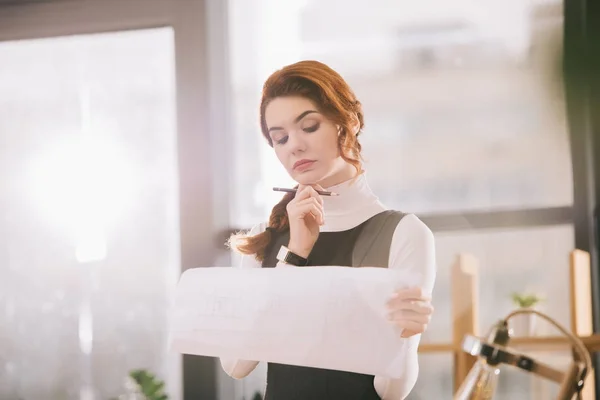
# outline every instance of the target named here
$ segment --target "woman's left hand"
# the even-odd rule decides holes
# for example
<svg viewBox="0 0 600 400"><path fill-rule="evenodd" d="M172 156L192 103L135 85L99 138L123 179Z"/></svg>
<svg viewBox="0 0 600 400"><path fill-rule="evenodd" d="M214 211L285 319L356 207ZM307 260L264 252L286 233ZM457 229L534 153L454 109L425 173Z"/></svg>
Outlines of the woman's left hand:
<svg viewBox="0 0 600 400"><path fill-rule="evenodd" d="M388 320L398 328L402 329L401 337L405 338L425 332L433 311L433 307L429 295L425 294L422 289L417 287L417 288L398 289L387 303L387 312Z"/></svg>

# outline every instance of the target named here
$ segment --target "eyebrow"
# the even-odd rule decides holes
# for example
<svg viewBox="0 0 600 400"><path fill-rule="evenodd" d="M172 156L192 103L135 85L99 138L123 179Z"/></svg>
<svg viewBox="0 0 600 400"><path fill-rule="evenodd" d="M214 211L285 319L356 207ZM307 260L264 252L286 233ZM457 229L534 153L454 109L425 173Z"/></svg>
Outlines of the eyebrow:
<svg viewBox="0 0 600 400"><path fill-rule="evenodd" d="M294 123L296 123L306 116L312 113L318 113L318 111L312 110L309 110L305 111L295 118ZM275 126L268 129L268 132L270 132L274 130L281 130L284 128Z"/></svg>

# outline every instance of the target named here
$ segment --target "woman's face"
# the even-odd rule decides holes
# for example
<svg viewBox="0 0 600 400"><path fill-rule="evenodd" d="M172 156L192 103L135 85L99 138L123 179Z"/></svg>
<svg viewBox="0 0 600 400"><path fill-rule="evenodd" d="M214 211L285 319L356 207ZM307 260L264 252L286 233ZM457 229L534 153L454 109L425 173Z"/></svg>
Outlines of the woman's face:
<svg viewBox="0 0 600 400"><path fill-rule="evenodd" d="M297 182L305 185L318 184L325 188L352 178L355 168L341 158L338 146L338 127L319 112L316 106L309 100L303 97L290 96L276 98L269 103L265 111L265 118L268 131L273 143L273 147L278 158L289 174Z"/></svg>

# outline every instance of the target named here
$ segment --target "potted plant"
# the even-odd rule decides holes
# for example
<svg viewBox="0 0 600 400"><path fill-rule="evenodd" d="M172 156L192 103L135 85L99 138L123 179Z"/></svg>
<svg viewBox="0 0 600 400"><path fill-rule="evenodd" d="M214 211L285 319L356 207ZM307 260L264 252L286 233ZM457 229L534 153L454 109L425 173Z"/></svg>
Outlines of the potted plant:
<svg viewBox="0 0 600 400"><path fill-rule="evenodd" d="M533 336L535 333L536 314L522 314L521 315L517 315L511 318L511 334L514 336ZM520 309L536 309L536 306L544 299L540 296L532 293L524 293L512 292L511 297L512 301L515 306Z"/></svg>
<svg viewBox="0 0 600 400"><path fill-rule="evenodd" d="M131 370L125 380L125 385L126 393L113 400L168 400L167 394L163 391L165 384L149 371L142 369Z"/></svg>

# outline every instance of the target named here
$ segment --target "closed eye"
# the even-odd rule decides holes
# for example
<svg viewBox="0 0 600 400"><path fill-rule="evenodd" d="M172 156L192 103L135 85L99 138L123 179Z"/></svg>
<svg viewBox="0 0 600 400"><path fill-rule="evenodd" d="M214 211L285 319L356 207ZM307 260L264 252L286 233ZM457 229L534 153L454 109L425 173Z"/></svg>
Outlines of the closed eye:
<svg viewBox="0 0 600 400"><path fill-rule="evenodd" d="M321 124L317 124L319 123L315 124L315 125L304 128L303 129L305 132L310 133L314 132L319 129L320 125Z"/></svg>
<svg viewBox="0 0 600 400"><path fill-rule="evenodd" d="M285 144L288 140L288 136L284 136L284 137L280 139L275 141L276 144L281 145Z"/></svg>

